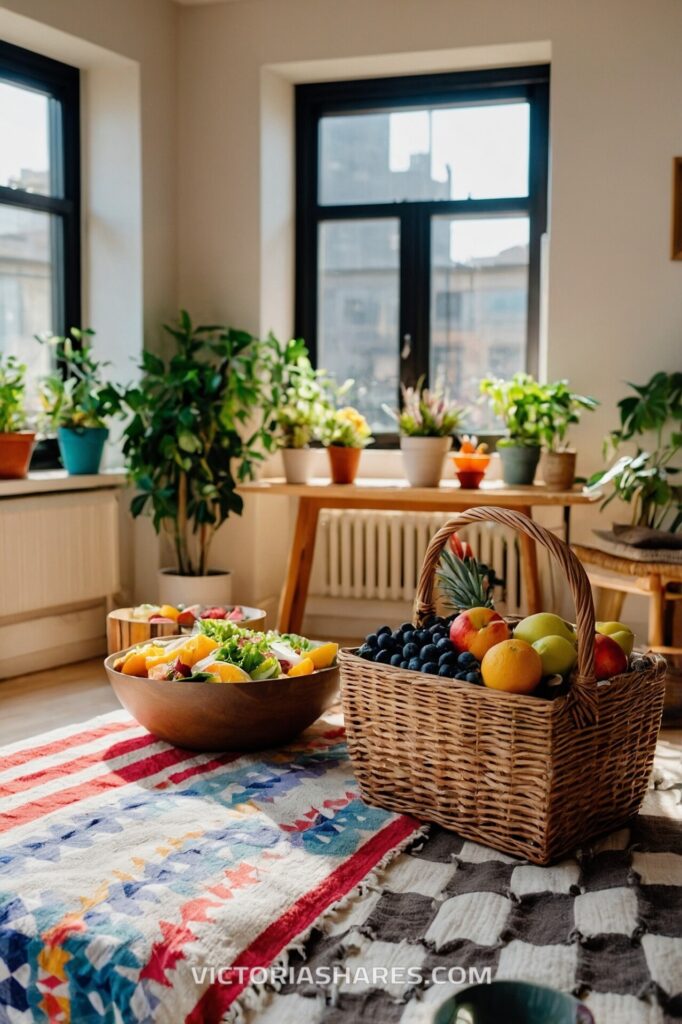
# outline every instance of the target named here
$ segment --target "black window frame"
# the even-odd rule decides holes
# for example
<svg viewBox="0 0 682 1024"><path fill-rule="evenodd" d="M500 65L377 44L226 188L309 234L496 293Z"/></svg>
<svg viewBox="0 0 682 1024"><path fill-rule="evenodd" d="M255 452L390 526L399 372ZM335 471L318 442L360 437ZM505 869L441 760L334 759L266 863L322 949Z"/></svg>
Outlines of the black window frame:
<svg viewBox="0 0 682 1024"><path fill-rule="evenodd" d="M532 66L297 85L295 92L296 169L295 260L295 333L306 340L314 365L317 361L318 251L318 225L328 221L396 217L400 222L400 300L398 353L401 381L409 385L429 375L431 218L441 213L472 217L495 214L529 216L529 244L526 371L537 375L539 362L541 244L547 225L549 149L549 64ZM325 115L402 109L452 103L502 102L516 99L528 102L530 115L528 196L514 198L450 200L410 200L380 203L324 205L319 203L319 122ZM397 445L397 434L383 433L377 436L378 446L389 447ZM404 344L407 335L411 344Z"/></svg>
<svg viewBox="0 0 682 1024"><path fill-rule="evenodd" d="M49 328L63 335L69 328L81 326L81 235L80 198L81 185L80 160L80 69L0 40L0 81L46 94L51 99L48 122L51 189L56 195L44 195L0 185L0 204L56 215L62 222L61 238L52 232L52 264L55 270L52 279L52 295L53 323Z"/></svg>

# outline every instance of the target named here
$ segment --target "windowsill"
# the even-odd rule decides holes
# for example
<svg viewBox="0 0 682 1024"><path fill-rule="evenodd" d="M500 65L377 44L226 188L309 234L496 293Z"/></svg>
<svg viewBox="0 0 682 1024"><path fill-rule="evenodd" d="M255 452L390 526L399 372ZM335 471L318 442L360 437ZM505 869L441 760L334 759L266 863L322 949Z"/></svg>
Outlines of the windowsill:
<svg viewBox="0 0 682 1024"><path fill-rule="evenodd" d="M69 476L64 470L45 470L33 472L23 479L8 479L0 480L0 498L6 498L36 494L116 488L126 486L126 473L120 469L113 469L94 474Z"/></svg>

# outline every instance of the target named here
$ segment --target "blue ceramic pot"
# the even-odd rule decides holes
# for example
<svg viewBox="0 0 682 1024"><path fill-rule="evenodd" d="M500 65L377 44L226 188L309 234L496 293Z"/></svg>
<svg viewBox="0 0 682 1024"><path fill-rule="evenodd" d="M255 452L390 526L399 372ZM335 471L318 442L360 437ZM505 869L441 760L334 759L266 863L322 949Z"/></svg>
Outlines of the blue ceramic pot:
<svg viewBox="0 0 682 1024"><path fill-rule="evenodd" d="M60 427L57 432L58 442L61 457L67 472L72 475L96 474L99 470L105 443L110 433L107 428L94 428L90 427L70 428Z"/></svg>
<svg viewBox="0 0 682 1024"><path fill-rule="evenodd" d="M479 984L462 990L438 1008L433 1018L434 1024L514 1024L594 1024L594 1019L585 1006L569 995L549 988L524 982L506 981L494 981L488 984Z"/></svg>

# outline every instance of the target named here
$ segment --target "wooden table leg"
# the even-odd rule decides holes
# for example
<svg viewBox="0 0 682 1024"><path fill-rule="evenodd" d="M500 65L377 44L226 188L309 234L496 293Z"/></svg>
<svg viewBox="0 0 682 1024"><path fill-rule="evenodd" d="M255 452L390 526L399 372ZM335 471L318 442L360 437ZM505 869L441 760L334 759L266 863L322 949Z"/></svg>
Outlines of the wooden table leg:
<svg viewBox="0 0 682 1024"><path fill-rule="evenodd" d="M525 593L528 615L541 611L542 598L538 574L537 554L534 540L520 532L521 571L523 587ZM532 519L532 510L529 506L518 510Z"/></svg>
<svg viewBox="0 0 682 1024"><path fill-rule="evenodd" d="M649 595L649 608L648 641L649 646L653 648L661 647L664 643L664 627L665 593L660 575L650 575L647 580Z"/></svg>
<svg viewBox="0 0 682 1024"><path fill-rule="evenodd" d="M320 505L315 499L300 498L293 541L289 556L286 581L281 597L278 621L279 632L300 632L304 614L314 553L317 527Z"/></svg>

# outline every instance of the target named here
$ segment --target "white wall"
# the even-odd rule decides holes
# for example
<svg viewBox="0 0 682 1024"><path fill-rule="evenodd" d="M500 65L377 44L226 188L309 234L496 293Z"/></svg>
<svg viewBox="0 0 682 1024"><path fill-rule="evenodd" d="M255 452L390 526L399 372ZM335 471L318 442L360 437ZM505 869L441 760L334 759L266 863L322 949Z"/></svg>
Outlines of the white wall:
<svg viewBox="0 0 682 1024"><path fill-rule="evenodd" d="M601 437L615 422L615 404L624 393L624 379L646 379L654 370L680 368L682 314L682 265L669 260L671 158L682 150L682 61L682 5L676 0L599 0L380 0L255 0L181 9L179 27L179 130L184 145L178 180L179 286L180 301L207 316L223 317L252 329L290 331L293 229L291 221L291 82L530 61L551 55L551 176L547 347L543 362L550 377L568 376L576 389L599 396L603 406L574 433L580 451L579 471L588 473L601 465ZM217 560L234 564L245 586L251 567L272 550L266 540L230 525L216 543ZM576 515L577 534L588 535L596 516L588 512ZM379 453L365 455L368 468ZM271 591L279 585L273 571Z"/></svg>

